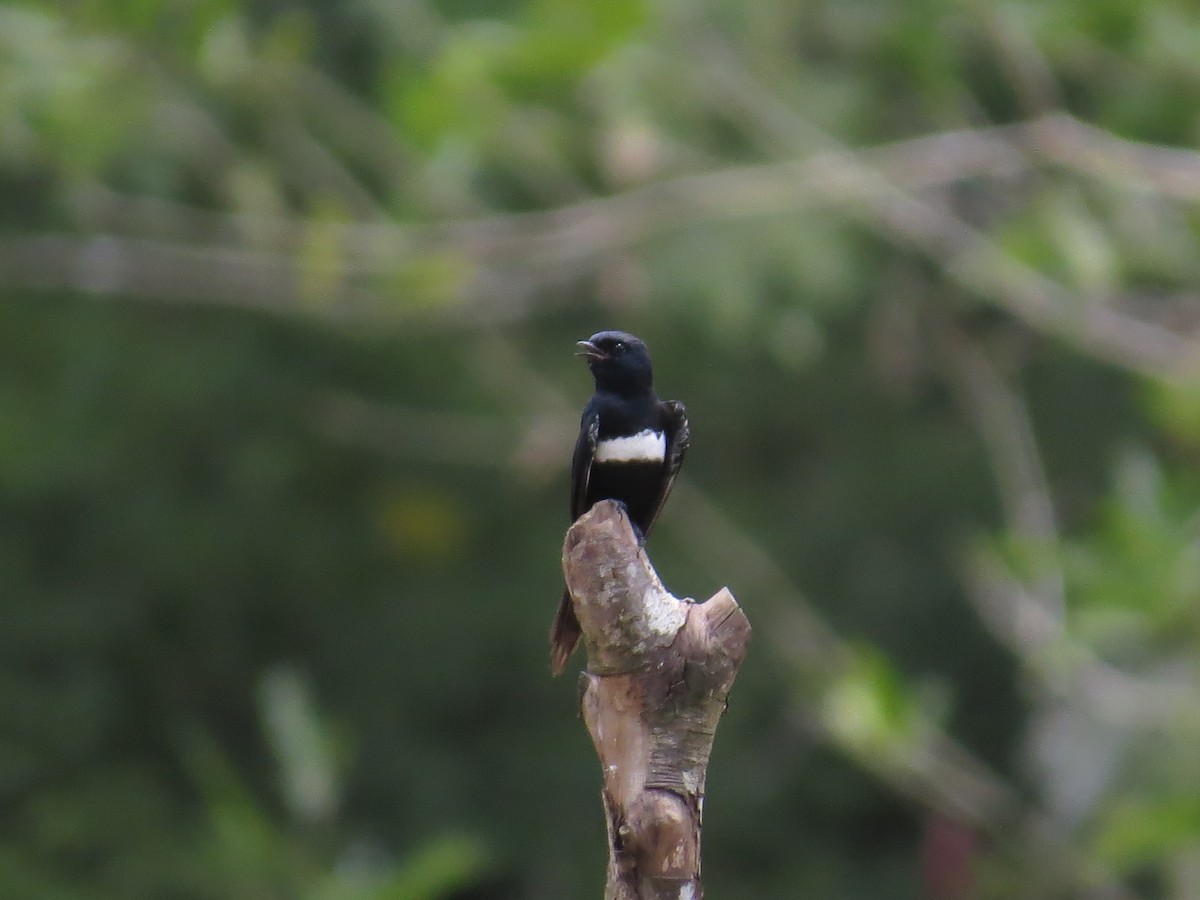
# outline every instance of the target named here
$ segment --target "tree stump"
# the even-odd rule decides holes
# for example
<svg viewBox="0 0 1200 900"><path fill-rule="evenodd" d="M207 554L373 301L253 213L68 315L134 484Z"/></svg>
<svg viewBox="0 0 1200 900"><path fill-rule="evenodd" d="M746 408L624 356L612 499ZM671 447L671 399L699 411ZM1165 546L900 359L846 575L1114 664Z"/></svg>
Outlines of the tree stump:
<svg viewBox="0 0 1200 900"><path fill-rule="evenodd" d="M562 564L587 653L587 670L582 676L581 712L601 762L609 854L605 900L695 900L701 897L700 844L706 769L718 721L746 649L751 625L726 587L703 603L678 599L664 589L620 504L603 500L582 517L567 531Z"/></svg>

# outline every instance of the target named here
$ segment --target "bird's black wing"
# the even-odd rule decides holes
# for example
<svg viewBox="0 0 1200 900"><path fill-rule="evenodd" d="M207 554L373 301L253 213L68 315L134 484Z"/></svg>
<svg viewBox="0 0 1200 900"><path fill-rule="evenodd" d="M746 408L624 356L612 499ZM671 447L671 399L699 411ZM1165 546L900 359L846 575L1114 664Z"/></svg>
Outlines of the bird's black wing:
<svg viewBox="0 0 1200 900"><path fill-rule="evenodd" d="M654 503L652 512L646 524L644 534L648 535L664 505L670 493L679 470L690 445L690 429L684 405L678 401L661 401L659 405L666 442L666 453L664 463L665 470L658 495Z"/></svg>
<svg viewBox="0 0 1200 900"><path fill-rule="evenodd" d="M571 476L571 497L570 510L572 523L588 511L587 494L594 454L599 440L599 414L590 403L583 413L579 434L572 459Z"/></svg>

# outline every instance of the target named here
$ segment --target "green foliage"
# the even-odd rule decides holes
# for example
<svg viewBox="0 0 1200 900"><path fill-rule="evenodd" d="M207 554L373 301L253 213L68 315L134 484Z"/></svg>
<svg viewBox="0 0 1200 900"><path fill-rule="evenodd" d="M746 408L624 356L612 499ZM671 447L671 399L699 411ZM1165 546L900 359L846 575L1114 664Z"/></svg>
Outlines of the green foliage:
<svg viewBox="0 0 1200 900"><path fill-rule="evenodd" d="M915 701L907 695L907 688L898 673L892 669L886 660L873 651L868 650L860 654L854 667L831 684L822 706L823 718L828 729L846 746L867 759L881 759L891 753L903 753L912 745L920 728L920 715Z"/></svg>
<svg viewBox="0 0 1200 900"><path fill-rule="evenodd" d="M15 170L46 167L59 169L65 178L81 178L104 170L124 146L130 131L145 119L147 98L144 86L136 74L137 62L126 43L101 33L81 33L66 22L36 8L10 5L0 10L0 161Z"/></svg>
<svg viewBox="0 0 1200 900"><path fill-rule="evenodd" d="M1132 663L1158 659L1165 646L1193 644L1200 636L1197 614L1200 586L1200 534L1197 530L1196 496L1188 483L1169 483L1153 457L1141 454L1127 458L1117 472L1114 494L1094 530L1076 545L1067 548L1065 561L1070 582L1077 592L1075 605L1076 627L1091 645L1106 653L1116 653Z"/></svg>
<svg viewBox="0 0 1200 900"><path fill-rule="evenodd" d="M997 5L885 0L682 4L551 0L241 4L236 0L27 3L0 6L0 702L0 896L17 898L264 897L358 900L597 896L604 863L594 761L574 715L574 685L547 678L544 634L558 594L566 459L588 376L569 355L575 338L618 324L648 338L663 393L687 401L696 434L685 477L710 504L670 505L649 549L673 589L700 597L729 582L757 629L710 771L705 873L712 896L904 898L929 895L941 860L930 823L963 816L956 780L923 788L921 763L987 778L1020 809L976 826L991 833L965 851L981 897L1082 897L1117 884L1149 900L1196 896L1200 538L1197 527L1200 391L1194 370L1200 26L1183 0L1054 0Z"/></svg>

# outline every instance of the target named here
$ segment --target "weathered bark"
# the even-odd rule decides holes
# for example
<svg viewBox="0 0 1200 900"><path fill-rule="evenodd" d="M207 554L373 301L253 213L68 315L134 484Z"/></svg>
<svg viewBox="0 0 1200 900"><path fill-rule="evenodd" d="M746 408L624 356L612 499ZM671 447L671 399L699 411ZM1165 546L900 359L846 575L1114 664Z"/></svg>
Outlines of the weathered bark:
<svg viewBox="0 0 1200 900"><path fill-rule="evenodd" d="M669 595L651 565L620 505L604 500L579 519L567 533L563 554L564 574L582 630L588 660L581 699L582 714L601 761L609 848L606 900L691 900L701 897L700 864L701 817L707 765L716 727L747 646L751 626L730 592L724 588L703 604Z"/></svg>

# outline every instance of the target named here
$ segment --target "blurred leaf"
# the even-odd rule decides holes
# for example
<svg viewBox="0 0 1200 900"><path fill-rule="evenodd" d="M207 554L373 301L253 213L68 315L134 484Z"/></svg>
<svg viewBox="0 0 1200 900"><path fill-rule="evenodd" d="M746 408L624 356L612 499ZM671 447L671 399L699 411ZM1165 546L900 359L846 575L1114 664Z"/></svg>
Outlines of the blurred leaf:
<svg viewBox="0 0 1200 900"><path fill-rule="evenodd" d="M495 71L502 67L518 39L518 32L513 26L495 22L481 22L456 30L447 40L435 64L425 74L408 76L396 85L397 94L392 103L393 110L407 133L429 146L434 146L452 136L475 142L489 137L507 112L510 102L494 82Z"/></svg>
<svg viewBox="0 0 1200 900"><path fill-rule="evenodd" d="M246 237L251 243L268 242L274 236L275 228L271 220L286 215L287 207L282 188L278 181L278 173L266 167L263 160L241 159L230 165L223 178L222 193L226 203L232 211L245 214L244 226Z"/></svg>
<svg viewBox="0 0 1200 900"><path fill-rule="evenodd" d="M294 860L284 837L263 811L236 773L228 759L211 740L193 732L186 737L185 762L203 793L212 830L211 852L219 879L231 884L271 884L290 868Z"/></svg>
<svg viewBox="0 0 1200 900"><path fill-rule="evenodd" d="M229 88L245 84L254 70L255 66L247 24L240 15L234 14L215 22L206 35L199 58L199 74L218 86Z"/></svg>
<svg viewBox="0 0 1200 900"><path fill-rule="evenodd" d="M1066 195L1058 199L1050 213L1051 226L1050 230L1066 270L1070 273L1070 283L1078 287L1086 297L1104 297L1111 293L1117 274L1117 260L1111 241L1098 222L1076 197Z"/></svg>
<svg viewBox="0 0 1200 900"><path fill-rule="evenodd" d="M1074 618L1081 633L1102 648L1134 660L1147 658L1158 643L1170 644L1200 636L1200 619L1196 615L1200 594L1200 526L1189 501L1179 502L1189 495L1167 482L1156 460L1145 452L1127 455L1116 476L1114 498L1103 514L1099 528L1087 538L1075 541L1068 548L1065 560L1074 598Z"/></svg>
<svg viewBox="0 0 1200 900"><path fill-rule="evenodd" d="M1175 795L1170 797L1128 799L1111 806L1100 825L1096 843L1097 859L1119 872L1129 872L1152 861L1194 846L1200 827L1200 804L1194 796Z"/></svg>
<svg viewBox="0 0 1200 900"><path fill-rule="evenodd" d="M461 300L476 273L476 268L469 258L450 251L397 259L384 281L389 294L395 301L395 311L402 314L417 309L447 305Z"/></svg>
<svg viewBox="0 0 1200 900"><path fill-rule="evenodd" d="M1200 448L1200 379L1194 379L1183 381L1166 381L1149 383L1144 388L1148 408L1158 424L1174 438L1187 444L1190 449Z"/></svg>
<svg viewBox="0 0 1200 900"><path fill-rule="evenodd" d="M315 824L332 821L339 811L341 799L341 771L345 764L344 751L335 738L328 723L323 721L315 707L306 682L295 668L278 666L265 673L260 681L259 699L265 734L274 752L279 771L283 798L291 814L302 823Z"/></svg>
<svg viewBox="0 0 1200 900"><path fill-rule="evenodd" d="M365 900L436 900L468 887L477 879L485 867L487 855L482 844L476 840L465 837L448 837L436 841L410 855L399 865L395 874L375 886L363 895Z"/></svg>
<svg viewBox="0 0 1200 900"><path fill-rule="evenodd" d="M849 670L844 673L830 686L821 703L821 715L825 725L842 741L862 754L880 754L884 759L904 750L917 735L919 720L918 704L909 694L900 676L880 653L864 646L855 657Z"/></svg>
<svg viewBox="0 0 1200 900"><path fill-rule="evenodd" d="M647 19L648 11L645 0L614 0L610 2L574 2L569 0L533 0L529 5L524 21L526 28L524 38L516 48L504 75L522 88L526 95L543 94L559 81L573 81L598 63L621 41L629 40Z"/></svg>
<svg viewBox="0 0 1200 900"><path fill-rule="evenodd" d="M307 224L298 260L299 266L298 276L302 303L310 309L320 310L335 302L341 295L344 284L348 276L348 264L340 230L335 226L341 216L334 212L336 204L328 204L314 215Z"/></svg>
<svg viewBox="0 0 1200 900"><path fill-rule="evenodd" d="M75 34L67 22L25 6L0 6L0 162L43 165L59 168L70 177L93 176L105 168L116 153L123 149L130 133L146 116L150 84L138 77L136 53L117 37Z"/></svg>

